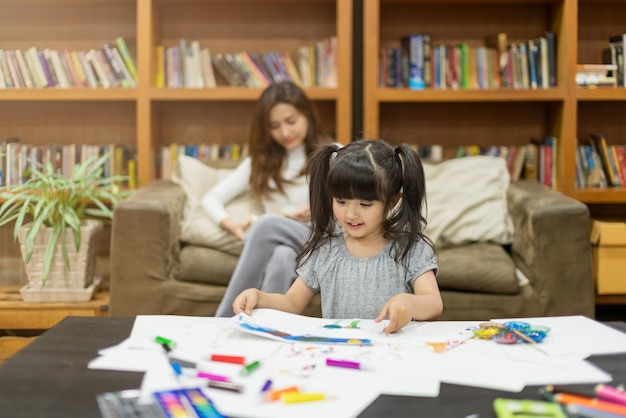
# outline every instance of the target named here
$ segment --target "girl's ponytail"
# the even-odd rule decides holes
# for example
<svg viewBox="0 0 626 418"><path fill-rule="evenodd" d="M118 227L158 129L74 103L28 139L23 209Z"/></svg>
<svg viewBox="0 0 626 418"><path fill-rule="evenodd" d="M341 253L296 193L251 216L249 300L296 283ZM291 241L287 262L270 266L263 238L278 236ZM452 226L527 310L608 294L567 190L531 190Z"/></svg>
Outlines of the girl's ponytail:
<svg viewBox="0 0 626 418"><path fill-rule="evenodd" d="M311 157L307 167L307 173L309 185L309 200L311 215L311 232L308 240L297 258L299 264L305 260L307 255L334 231L334 222L332 208L332 198L327 189L326 180L334 154L341 148L335 144L323 146L316 150Z"/></svg>

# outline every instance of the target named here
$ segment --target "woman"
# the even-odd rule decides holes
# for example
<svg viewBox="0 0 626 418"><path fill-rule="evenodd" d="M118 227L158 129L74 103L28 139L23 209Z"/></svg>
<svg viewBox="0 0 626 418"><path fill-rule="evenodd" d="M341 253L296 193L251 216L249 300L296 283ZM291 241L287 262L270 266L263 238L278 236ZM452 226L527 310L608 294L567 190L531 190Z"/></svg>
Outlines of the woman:
<svg viewBox="0 0 626 418"><path fill-rule="evenodd" d="M250 157L243 160L233 173L214 186L202 199L203 208L211 219L244 243L243 250L226 292L215 316L233 316L232 301L242 290L252 287L275 293L284 293L296 277L296 258L308 237L309 231L308 187L305 174L305 169L310 155L319 145L330 143L329 139L325 136L314 106L298 86L286 80L269 86L261 95L256 107L250 131L249 144ZM224 205L245 191L251 191L265 206L266 213L258 218L254 224L237 222L229 217Z"/></svg>

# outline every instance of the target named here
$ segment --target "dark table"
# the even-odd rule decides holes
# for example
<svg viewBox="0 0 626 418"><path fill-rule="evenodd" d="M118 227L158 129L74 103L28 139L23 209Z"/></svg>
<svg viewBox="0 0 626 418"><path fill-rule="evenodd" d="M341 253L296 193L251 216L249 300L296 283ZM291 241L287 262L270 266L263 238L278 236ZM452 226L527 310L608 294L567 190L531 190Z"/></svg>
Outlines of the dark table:
<svg viewBox="0 0 626 418"><path fill-rule="evenodd" d="M140 388L143 373L87 369L87 363L96 357L99 349L116 344L127 338L132 330L134 318L67 317L28 346L0 366L0 417L17 418L25 417L32 418L88 418L101 417L95 395L105 392ZM365 418L396 417L456 417L461 418L476 414L481 418L495 417L493 410L493 399L498 397L541 400L537 392L538 387L528 387L519 393L469 387L442 383L439 398L392 396L382 395L359 416ZM614 384L626 384L626 354L593 356L591 362L612 374ZM618 322L609 325L626 332L626 323ZM595 385L576 385L589 391Z"/></svg>

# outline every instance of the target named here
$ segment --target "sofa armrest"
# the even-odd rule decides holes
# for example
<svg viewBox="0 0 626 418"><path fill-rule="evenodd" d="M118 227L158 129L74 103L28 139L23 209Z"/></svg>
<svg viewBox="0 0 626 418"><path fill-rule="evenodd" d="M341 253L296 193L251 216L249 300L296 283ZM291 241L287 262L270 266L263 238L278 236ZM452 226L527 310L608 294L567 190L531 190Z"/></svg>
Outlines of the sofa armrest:
<svg viewBox="0 0 626 418"><path fill-rule="evenodd" d="M182 188L171 181L153 181L115 206L111 238L111 254L110 315L115 316L133 316L139 314L152 314L159 312L154 310L161 306L161 292L159 288L171 275L172 269L180 251L180 231L186 196Z"/></svg>
<svg viewBox="0 0 626 418"><path fill-rule="evenodd" d="M514 224L515 232L512 248L512 254L517 267L528 277L537 295L546 316L569 315L583 315L594 318L594 289L593 285L590 237L590 220L588 208L584 204L534 182L519 181L511 184L508 190L508 208Z"/></svg>

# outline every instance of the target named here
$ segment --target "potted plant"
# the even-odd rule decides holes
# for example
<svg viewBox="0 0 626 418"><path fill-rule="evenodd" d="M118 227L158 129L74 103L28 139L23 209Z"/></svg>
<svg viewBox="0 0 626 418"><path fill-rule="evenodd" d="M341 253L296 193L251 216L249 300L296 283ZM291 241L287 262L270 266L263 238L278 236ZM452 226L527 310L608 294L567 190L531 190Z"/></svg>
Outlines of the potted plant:
<svg viewBox="0 0 626 418"><path fill-rule="evenodd" d="M0 227L14 221L14 239L19 240L29 283L20 290L25 301L67 301L90 300L95 289L94 272L97 244L97 233L102 227L102 219L112 219L114 205L131 191L120 191L117 184L128 180L127 176L103 177L104 168L109 158L109 154L91 157L83 163L76 164L71 176L67 178L55 171L51 161L43 164L32 161L28 179L21 184L8 186L0 192Z"/></svg>

